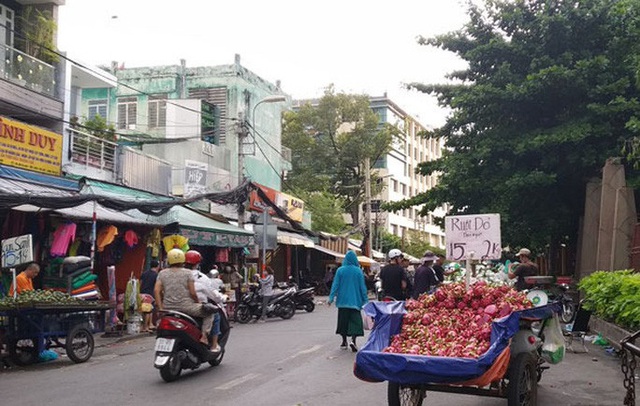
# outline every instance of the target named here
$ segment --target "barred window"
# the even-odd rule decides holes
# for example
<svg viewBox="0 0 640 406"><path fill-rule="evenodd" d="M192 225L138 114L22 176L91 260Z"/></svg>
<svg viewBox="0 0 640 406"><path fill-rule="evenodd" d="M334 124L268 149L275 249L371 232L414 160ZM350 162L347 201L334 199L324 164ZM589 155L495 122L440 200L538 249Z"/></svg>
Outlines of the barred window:
<svg viewBox="0 0 640 406"><path fill-rule="evenodd" d="M100 116L106 120L108 112L107 109L108 104L106 99L97 99L93 100L88 100L88 113L87 115L89 120L93 120L96 116Z"/></svg>
<svg viewBox="0 0 640 406"><path fill-rule="evenodd" d="M137 124L137 97L124 97L118 99L118 105L117 103L118 113L117 123L118 125L117 129L135 129L135 125Z"/></svg>
<svg viewBox="0 0 640 406"><path fill-rule="evenodd" d="M149 96L148 103L148 128L162 128L166 126L166 106L167 94L157 95Z"/></svg>

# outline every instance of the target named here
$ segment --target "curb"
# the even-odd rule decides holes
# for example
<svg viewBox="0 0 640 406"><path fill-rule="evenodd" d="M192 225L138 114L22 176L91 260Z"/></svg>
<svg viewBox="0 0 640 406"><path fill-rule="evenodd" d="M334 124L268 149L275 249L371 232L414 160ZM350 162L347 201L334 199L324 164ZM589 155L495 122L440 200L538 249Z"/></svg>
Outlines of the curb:
<svg viewBox="0 0 640 406"><path fill-rule="evenodd" d="M95 348L100 348L105 347L112 344L121 343L135 340L146 337L155 337L155 334L153 335L146 333L135 334L135 335L124 334L118 337L104 337L105 332L100 335L95 337Z"/></svg>

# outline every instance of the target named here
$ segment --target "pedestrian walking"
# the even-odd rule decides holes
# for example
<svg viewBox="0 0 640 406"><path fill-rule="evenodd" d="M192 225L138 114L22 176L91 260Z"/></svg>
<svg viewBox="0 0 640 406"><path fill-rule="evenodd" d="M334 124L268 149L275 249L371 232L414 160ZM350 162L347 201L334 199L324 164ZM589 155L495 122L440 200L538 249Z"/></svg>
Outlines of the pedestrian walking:
<svg viewBox="0 0 640 406"><path fill-rule="evenodd" d="M363 323L361 313L361 309L368 301L367 291L363 272L359 265L358 259L354 251L348 251L343 262L342 266L338 268L334 277L328 301L329 307L335 299L338 315L336 333L342 337L342 342L340 346L343 350L347 348L347 337L352 337L349 346L353 352L357 352L356 338L364 335Z"/></svg>

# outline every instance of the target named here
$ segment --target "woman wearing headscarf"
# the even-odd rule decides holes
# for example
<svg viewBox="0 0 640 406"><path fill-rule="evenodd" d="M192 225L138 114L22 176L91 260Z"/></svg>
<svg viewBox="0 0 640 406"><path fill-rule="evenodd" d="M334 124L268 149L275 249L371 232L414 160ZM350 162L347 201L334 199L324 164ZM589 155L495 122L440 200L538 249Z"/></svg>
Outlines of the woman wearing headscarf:
<svg viewBox="0 0 640 406"><path fill-rule="evenodd" d="M351 337L350 347L353 352L357 352L356 339L359 336L364 336L364 331L361 313L362 307L368 302L367 291L365 283L364 275L361 269L356 255L354 251L348 251L343 262L342 266L338 268L334 277L328 301L328 305L332 304L335 299L338 315L336 334L340 334L342 338L341 349L347 349L347 336Z"/></svg>

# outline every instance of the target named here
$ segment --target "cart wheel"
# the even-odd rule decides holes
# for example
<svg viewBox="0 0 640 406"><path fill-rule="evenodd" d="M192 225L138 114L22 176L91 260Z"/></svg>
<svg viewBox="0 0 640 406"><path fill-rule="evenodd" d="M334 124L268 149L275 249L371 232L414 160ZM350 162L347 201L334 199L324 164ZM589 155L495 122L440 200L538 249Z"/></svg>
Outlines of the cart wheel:
<svg viewBox="0 0 640 406"><path fill-rule="evenodd" d="M16 365L23 366L29 365L35 363L38 358L38 351L36 339L30 338L29 339L11 340L8 344L8 351L12 360Z"/></svg>
<svg viewBox="0 0 640 406"><path fill-rule="evenodd" d="M530 353L520 353L509 367L508 377L509 381L507 394L508 402L508 406L535 406L537 403L537 383L538 379L537 366L537 361L536 356Z"/></svg>
<svg viewBox="0 0 640 406"><path fill-rule="evenodd" d="M94 339L92 333L84 327L78 326L74 326L65 339L65 347L67 356L75 363L80 363L85 362L91 357L94 350Z"/></svg>
<svg viewBox="0 0 640 406"><path fill-rule="evenodd" d="M393 382L388 382L388 406L421 406L426 395L426 391L421 389L417 389L409 387L404 387L397 383Z"/></svg>

